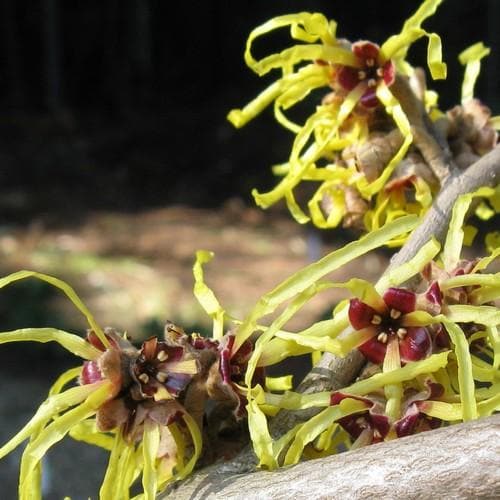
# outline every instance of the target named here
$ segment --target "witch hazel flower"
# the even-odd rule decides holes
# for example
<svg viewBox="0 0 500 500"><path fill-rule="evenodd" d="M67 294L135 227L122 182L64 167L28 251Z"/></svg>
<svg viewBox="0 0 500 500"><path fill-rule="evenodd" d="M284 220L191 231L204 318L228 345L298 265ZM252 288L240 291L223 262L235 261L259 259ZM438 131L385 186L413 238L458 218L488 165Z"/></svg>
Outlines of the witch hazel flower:
<svg viewBox="0 0 500 500"><path fill-rule="evenodd" d="M365 90L361 96L359 102L363 107L373 109L379 105L379 101L376 95L377 86L383 82L388 87L394 83L395 79L396 71L394 62L390 59L386 60L380 52L380 47L375 43L368 41L359 41L352 44L351 49L356 58L356 66L340 65L335 65L331 84L334 89L342 93L346 94L351 91L359 85L362 85Z"/></svg>
<svg viewBox="0 0 500 500"><path fill-rule="evenodd" d="M438 401L444 395L444 389L442 385L430 379L425 379L423 389L419 390L411 386L405 389L401 404L401 412L397 419L392 418L385 413L387 401L385 397L378 393L368 394L364 396L352 395L338 391L331 394L330 405L337 405L346 398L354 399L363 402L366 406L366 411L346 416L337 421L353 440L352 449L390 439L403 437L440 427L442 420L425 414L425 404L431 401Z"/></svg>
<svg viewBox="0 0 500 500"><path fill-rule="evenodd" d="M407 61L407 53L414 42L423 37L429 38L427 64L433 78L446 78L446 66L441 59L441 41L437 34L429 33L422 28L422 23L435 12L442 0L424 0L417 11L404 23L402 30L379 45L363 40L352 43L345 39L337 38L335 21L329 20L321 14L304 12L276 17L255 28L248 37L245 53L245 63L260 76L278 69L280 76L259 95L242 108L231 110L227 119L237 128L244 126L269 106L273 106L276 120L296 135L287 161L273 168L274 173L283 177L272 190L264 193L255 189L251 192L257 205L264 209L283 199L293 217L300 223L311 221L318 227L330 228L349 223L348 193L354 190L367 202L382 189L408 151L413 139L410 123L394 90L397 77L404 79L412 75L414 70ZM395 151L384 162L376 178L370 179L355 164L344 164L340 157L344 149L365 143L376 130L378 118L382 119L398 130L401 141ZM295 45L257 60L251 52L255 40L272 31L288 27ZM319 106L315 106L304 123L295 123L285 113L319 88L328 91ZM303 182L320 183L306 210L296 199L295 189ZM330 199L334 209L326 213L321 206L323 199Z"/></svg>
<svg viewBox="0 0 500 500"><path fill-rule="evenodd" d="M421 326L415 327L408 322L409 314L416 310L417 296L415 292L402 288L388 288L381 298L378 294L371 297L364 302L357 298L350 299L348 314L350 323L360 336L368 339L357 347L369 361L380 365L384 360L387 349L388 342L394 338L398 340L400 359L404 362L421 360L431 353L432 341L429 329Z"/></svg>

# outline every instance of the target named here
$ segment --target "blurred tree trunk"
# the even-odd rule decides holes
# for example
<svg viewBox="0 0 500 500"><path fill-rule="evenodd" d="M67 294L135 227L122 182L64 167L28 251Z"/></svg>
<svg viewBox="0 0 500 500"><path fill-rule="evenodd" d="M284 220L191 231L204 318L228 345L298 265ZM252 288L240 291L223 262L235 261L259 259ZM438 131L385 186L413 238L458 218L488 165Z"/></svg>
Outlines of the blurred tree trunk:
<svg viewBox="0 0 500 500"><path fill-rule="evenodd" d="M19 26L16 11L16 0L2 0L0 3L0 22L2 37L2 41L5 65L5 72L3 77L6 81L6 92L7 94L6 101L15 106L21 105L24 97L23 81L21 75L19 60L20 60Z"/></svg>
<svg viewBox="0 0 500 500"><path fill-rule="evenodd" d="M61 106L61 92L62 82L61 59L61 43L60 28L59 5L58 0L42 0L42 28L44 51L44 69L45 91L45 106L52 112L56 112L60 110Z"/></svg>

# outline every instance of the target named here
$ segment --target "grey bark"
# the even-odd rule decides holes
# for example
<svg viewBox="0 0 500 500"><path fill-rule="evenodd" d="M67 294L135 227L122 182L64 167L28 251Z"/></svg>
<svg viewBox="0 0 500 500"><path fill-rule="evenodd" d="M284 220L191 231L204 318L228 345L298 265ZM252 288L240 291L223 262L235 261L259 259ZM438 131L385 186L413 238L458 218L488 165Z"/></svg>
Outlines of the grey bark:
<svg viewBox="0 0 500 500"><path fill-rule="evenodd" d="M491 417L374 445L318 460L312 460L272 472L261 471L243 474L237 474L216 466L205 469L183 483L168 496L177 500L225 499L274 499L343 499L347 498L412 499L443 498L463 499L480 498L500 498L500 414Z"/></svg>

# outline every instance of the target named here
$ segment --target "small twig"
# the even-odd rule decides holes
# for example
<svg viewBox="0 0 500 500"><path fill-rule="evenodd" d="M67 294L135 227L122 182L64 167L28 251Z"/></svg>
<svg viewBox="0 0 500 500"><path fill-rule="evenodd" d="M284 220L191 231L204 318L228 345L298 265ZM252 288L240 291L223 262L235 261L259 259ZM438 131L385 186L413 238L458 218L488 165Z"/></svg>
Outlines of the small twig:
<svg viewBox="0 0 500 500"><path fill-rule="evenodd" d="M446 141L439 133L429 118L422 102L415 94L411 88L407 78L398 75L390 90L398 100L410 123L413 137L413 144L420 152L422 156L438 180L442 183L455 168L451 152Z"/></svg>

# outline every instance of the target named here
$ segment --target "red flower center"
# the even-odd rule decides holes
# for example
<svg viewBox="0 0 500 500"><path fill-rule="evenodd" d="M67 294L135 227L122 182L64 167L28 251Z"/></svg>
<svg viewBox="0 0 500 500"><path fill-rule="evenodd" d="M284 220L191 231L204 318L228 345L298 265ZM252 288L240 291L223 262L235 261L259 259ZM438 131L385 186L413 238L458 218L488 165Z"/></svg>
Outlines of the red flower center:
<svg viewBox="0 0 500 500"><path fill-rule="evenodd" d="M395 67L392 60L382 61L380 57L380 50L379 46L371 42L365 41L358 41L352 45L352 50L359 62L359 67L340 66L336 74L336 80L344 90L350 91L356 87L359 83L365 83L367 87L361 99L361 104L369 109L377 106L379 102L376 96L376 88L382 80L387 86L391 86L395 79Z"/></svg>

